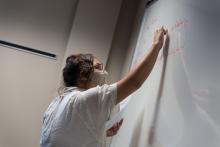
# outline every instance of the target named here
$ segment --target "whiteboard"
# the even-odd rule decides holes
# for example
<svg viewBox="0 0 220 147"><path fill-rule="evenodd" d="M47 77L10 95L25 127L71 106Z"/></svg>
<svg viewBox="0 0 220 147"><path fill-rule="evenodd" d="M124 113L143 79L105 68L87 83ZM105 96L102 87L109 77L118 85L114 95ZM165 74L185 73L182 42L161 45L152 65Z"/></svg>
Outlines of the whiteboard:
<svg viewBox="0 0 220 147"><path fill-rule="evenodd" d="M113 138L111 147L146 147L150 146L159 147L220 147L220 46L220 0L214 0L210 1L204 0L157 0L150 6L146 8L135 52L133 56L132 66L148 52L153 39L153 32L162 25L168 28L170 37L169 46L160 51L155 66L150 75L141 88L131 95L130 100L125 109L123 114L124 122L117 135Z"/></svg>

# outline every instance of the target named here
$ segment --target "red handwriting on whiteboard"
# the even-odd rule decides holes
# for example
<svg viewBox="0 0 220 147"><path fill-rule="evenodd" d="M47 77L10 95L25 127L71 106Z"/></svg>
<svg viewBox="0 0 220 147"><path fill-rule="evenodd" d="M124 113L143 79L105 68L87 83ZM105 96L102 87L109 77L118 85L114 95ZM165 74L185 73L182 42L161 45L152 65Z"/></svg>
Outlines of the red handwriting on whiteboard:
<svg viewBox="0 0 220 147"><path fill-rule="evenodd" d="M171 25L170 32L173 32L175 29L187 26L189 22L188 20L184 18L185 19L176 20L175 24L172 26Z"/></svg>

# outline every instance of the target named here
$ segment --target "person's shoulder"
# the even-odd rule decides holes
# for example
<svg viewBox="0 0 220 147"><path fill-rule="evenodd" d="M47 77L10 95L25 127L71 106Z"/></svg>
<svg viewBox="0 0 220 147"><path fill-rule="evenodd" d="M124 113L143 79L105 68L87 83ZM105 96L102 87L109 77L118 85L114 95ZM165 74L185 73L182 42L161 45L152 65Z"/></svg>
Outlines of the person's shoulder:
<svg viewBox="0 0 220 147"><path fill-rule="evenodd" d="M105 95L106 94L111 93L115 91L117 91L117 83L112 83L114 84L108 84L98 85L94 87L88 89L82 90L84 91L79 91L78 95L77 96L81 98L81 99L86 98L96 97Z"/></svg>
<svg viewBox="0 0 220 147"><path fill-rule="evenodd" d="M110 89L110 91L118 89L117 88L117 83L113 83L111 84L105 84L101 86L99 86L100 90L109 91Z"/></svg>
<svg viewBox="0 0 220 147"><path fill-rule="evenodd" d="M99 85L95 87L94 88L95 91L99 94L103 95L104 94L111 93L117 91L117 83L112 83L114 84L107 84Z"/></svg>
<svg viewBox="0 0 220 147"><path fill-rule="evenodd" d="M75 102L75 100L78 96L79 95L81 90L78 89L80 88L75 87L71 87L67 89L67 87L62 94L58 96L60 100L61 98L61 100L66 102L69 103L67 102L72 103L74 100Z"/></svg>
<svg viewBox="0 0 220 147"><path fill-rule="evenodd" d="M96 87L100 89L113 88L117 88L117 83L115 82L116 83L109 84L97 85Z"/></svg>

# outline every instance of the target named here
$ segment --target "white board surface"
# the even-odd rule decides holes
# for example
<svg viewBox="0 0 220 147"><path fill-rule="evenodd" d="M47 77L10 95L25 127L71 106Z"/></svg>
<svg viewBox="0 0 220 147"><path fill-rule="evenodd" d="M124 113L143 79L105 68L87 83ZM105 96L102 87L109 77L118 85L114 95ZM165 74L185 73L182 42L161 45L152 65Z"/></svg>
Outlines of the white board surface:
<svg viewBox="0 0 220 147"><path fill-rule="evenodd" d="M170 38L169 47L162 50L159 55L155 66L149 77L138 91L132 94L131 98L124 111L124 123L118 133L113 139L111 147L146 147L150 146L159 147L220 147L220 27L220 0L214 0L209 1L205 0L159 0L154 2L151 6L147 7L144 16L141 29L132 64L134 66L136 61L140 60L150 47L153 39L153 33L159 26L164 26L169 29ZM148 136L152 130L154 135Z"/></svg>

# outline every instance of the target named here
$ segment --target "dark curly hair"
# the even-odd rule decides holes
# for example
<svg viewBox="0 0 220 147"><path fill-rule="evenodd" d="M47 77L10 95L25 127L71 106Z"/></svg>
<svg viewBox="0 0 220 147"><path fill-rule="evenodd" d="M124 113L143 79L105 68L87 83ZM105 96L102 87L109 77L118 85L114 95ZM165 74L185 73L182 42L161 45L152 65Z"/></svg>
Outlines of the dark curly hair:
<svg viewBox="0 0 220 147"><path fill-rule="evenodd" d="M93 65L94 56L91 54L73 54L75 55L70 55L66 60L66 64L64 68L63 69L63 78L64 86L67 87L76 86L78 87L80 82L87 82L89 81L91 77L91 72L92 74L94 70Z"/></svg>

